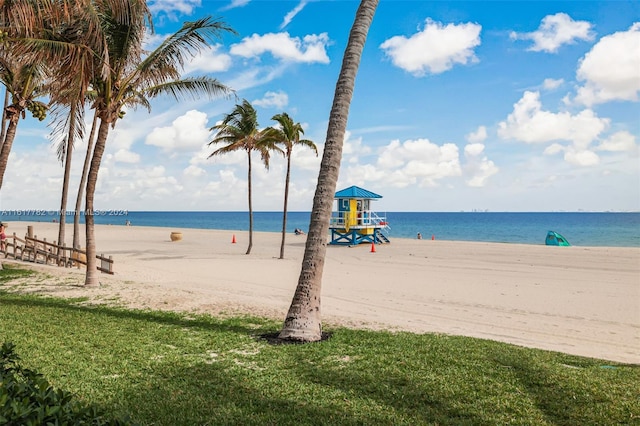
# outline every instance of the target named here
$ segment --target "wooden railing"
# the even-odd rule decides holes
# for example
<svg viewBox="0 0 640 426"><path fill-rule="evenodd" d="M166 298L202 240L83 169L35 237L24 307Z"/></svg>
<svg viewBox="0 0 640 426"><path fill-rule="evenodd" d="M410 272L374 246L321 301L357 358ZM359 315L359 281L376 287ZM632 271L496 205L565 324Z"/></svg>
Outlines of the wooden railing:
<svg viewBox="0 0 640 426"><path fill-rule="evenodd" d="M86 251L63 245L57 245L55 241L47 243L46 239L40 240L34 234L34 237L25 236L24 239L17 237L14 232L13 235L7 237L5 241L4 254L5 258L11 257L17 260L68 267L86 265ZM106 257L101 254L95 256L99 261L97 269L104 273L113 274L113 261L112 256Z"/></svg>

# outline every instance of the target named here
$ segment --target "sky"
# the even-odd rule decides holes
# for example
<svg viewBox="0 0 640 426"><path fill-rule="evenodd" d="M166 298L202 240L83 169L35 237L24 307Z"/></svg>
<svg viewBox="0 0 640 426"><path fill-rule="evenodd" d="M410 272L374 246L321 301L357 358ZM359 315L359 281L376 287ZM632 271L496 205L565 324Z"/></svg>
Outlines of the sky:
<svg viewBox="0 0 640 426"><path fill-rule="evenodd" d="M419 1L381 0L365 45L349 115L337 190L356 185L383 196L371 208L379 212L396 211L640 211L640 2L636 1L511 1ZM176 101L168 96L154 99L151 113L144 109L130 110L110 133L99 176L95 206L103 210L152 211L247 211L247 156L244 151L210 158L212 128L244 98L256 108L261 128L276 125L271 117L284 111L304 127L304 137L317 144L319 155L301 146L293 150L289 211L311 211L334 91L347 41L359 1L150 0L155 32L147 38L146 47L151 50L186 21L212 15L230 25L238 34L226 34L184 66L184 76L210 75L235 90L237 98ZM0 196L0 210L59 210L63 171L47 123L29 117L20 122ZM286 160L274 155L268 171L253 158L253 211L282 211ZM87 141L76 142L68 208L73 209Z"/></svg>

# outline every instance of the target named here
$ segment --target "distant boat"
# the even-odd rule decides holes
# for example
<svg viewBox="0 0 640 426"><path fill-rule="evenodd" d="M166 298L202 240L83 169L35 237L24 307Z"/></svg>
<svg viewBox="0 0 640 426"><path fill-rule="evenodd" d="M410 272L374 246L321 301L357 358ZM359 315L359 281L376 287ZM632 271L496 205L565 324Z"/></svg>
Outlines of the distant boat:
<svg viewBox="0 0 640 426"><path fill-rule="evenodd" d="M561 246L571 246L571 244L561 235L556 232L552 231L548 231L545 242L546 245Z"/></svg>

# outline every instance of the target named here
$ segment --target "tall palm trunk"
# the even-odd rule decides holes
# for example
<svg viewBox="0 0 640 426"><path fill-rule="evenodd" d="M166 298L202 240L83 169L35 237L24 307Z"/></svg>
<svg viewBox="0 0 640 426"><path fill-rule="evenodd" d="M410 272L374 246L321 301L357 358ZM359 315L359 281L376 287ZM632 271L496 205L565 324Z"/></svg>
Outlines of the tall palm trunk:
<svg viewBox="0 0 640 426"><path fill-rule="evenodd" d="M65 167L64 172L61 202L59 214L59 223L58 246L62 246L65 241L66 211L67 203L69 182L73 148L76 120L76 112L77 106L74 102L70 108L69 125L69 129L67 137L66 146Z"/></svg>
<svg viewBox="0 0 640 426"><path fill-rule="evenodd" d="M2 113L2 118L0 132L0 150L5 140L6 128L6 124L7 116L6 109L9 104L9 91L8 91L5 86L5 92L4 103Z"/></svg>
<svg viewBox="0 0 640 426"><path fill-rule="evenodd" d="M249 219L249 244L247 249L246 254L250 254L252 248L253 230L253 221L252 198L252 178L251 180L252 172L251 150L248 150L248 197Z"/></svg>
<svg viewBox="0 0 640 426"><path fill-rule="evenodd" d="M0 188L2 188L3 180L4 175L8 164L8 159L16 133L19 117L19 113L15 113L10 117L8 126L6 131L5 140L0 151Z"/></svg>
<svg viewBox="0 0 640 426"><path fill-rule="evenodd" d="M4 143L6 131L6 109L8 105L9 97L9 93L5 86L5 95L4 104L3 106L0 133L0 153L2 147ZM1 261L0 264L0 270L3 270L3 267Z"/></svg>
<svg viewBox="0 0 640 426"><path fill-rule="evenodd" d="M291 150L287 148L286 156L287 154L287 166L285 184L283 215L282 235L280 251L280 259L284 259L284 251L286 234L287 214L288 202L288 198L290 178L291 156Z"/></svg>
<svg viewBox="0 0 640 426"><path fill-rule="evenodd" d="M101 118L97 139L91 160L86 189L85 222L87 268L86 271L85 286L92 287L99 285L98 274L96 260L95 231L94 226L94 196L98 177L98 173L105 147L109 131L109 123Z"/></svg>
<svg viewBox="0 0 640 426"><path fill-rule="evenodd" d="M0 189L2 186L4 172L6 169L10 147L10 145L5 155L4 151L5 145L5 139L8 139L9 130L11 127L13 120L10 120L10 123L6 127L7 113L7 109L9 97L9 92L5 87L5 95L4 106L2 114L1 130L0 135L0 166L1 170L0 177ZM13 127L13 135L11 138L11 144L15 136L15 132L17 124L17 120L15 120L15 124ZM2 264L0 261L0 270L4 270Z"/></svg>
<svg viewBox="0 0 640 426"><path fill-rule="evenodd" d="M94 115L92 126L87 143L87 150L84 162L81 179L79 184L75 207L74 222L73 248L79 249L81 247L80 242L80 232L79 225L84 191L91 158L92 157L93 141L97 124L98 116L97 111Z"/></svg>
<svg viewBox="0 0 640 426"><path fill-rule="evenodd" d="M326 250L328 229L341 161L343 141L347 123L347 118L355 84L355 80L367 35L379 0L362 0L356 14L355 20L351 30L335 92L333 104L330 115L326 141L314 198L310 224L301 271L294 296L279 336L279 338L306 342L317 341L322 338L321 307L321 286Z"/></svg>

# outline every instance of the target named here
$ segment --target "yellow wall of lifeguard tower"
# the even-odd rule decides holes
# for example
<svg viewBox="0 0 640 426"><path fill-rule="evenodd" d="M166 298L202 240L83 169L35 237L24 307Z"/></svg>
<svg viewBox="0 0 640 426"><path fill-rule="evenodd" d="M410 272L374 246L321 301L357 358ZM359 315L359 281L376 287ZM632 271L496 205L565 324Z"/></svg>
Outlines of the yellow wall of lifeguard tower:
<svg viewBox="0 0 640 426"><path fill-rule="evenodd" d="M355 199L351 199L349 200L350 204L349 208L350 207L348 216L348 220L347 222L349 227L358 225L357 224L357 200Z"/></svg>

